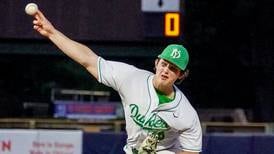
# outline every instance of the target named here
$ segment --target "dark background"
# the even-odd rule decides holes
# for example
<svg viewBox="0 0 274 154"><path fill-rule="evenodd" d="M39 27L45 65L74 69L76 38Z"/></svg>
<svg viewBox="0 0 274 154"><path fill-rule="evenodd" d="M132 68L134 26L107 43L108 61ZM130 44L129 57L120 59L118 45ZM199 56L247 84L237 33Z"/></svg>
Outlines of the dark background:
<svg viewBox="0 0 274 154"><path fill-rule="evenodd" d="M153 71L153 63L155 58L168 43L180 43L185 45L190 54L190 77L179 86L187 96L195 108L242 108L253 112L253 121L273 121L274 117L273 88L274 71L273 64L274 51L273 44L273 1L269 0L240 0L236 1L214 0L204 1L196 0L181 2L181 6L182 34L176 38L165 38L161 36L148 37L147 25L157 31L162 23L157 19L153 25L148 25L146 13L141 12L141 1L117 0L61 0L49 1L35 0L39 7L53 24L66 35L89 46L97 53L107 59L123 61L148 70ZM31 1L13 0L0 0L0 13L1 17L0 26L0 117L26 116L22 106L22 102L41 102L50 103L50 89L55 88L62 88L96 90L111 90L112 94L111 100L120 100L115 92L108 88L98 84L83 68L62 54L52 43L38 35L32 28L32 18L24 14L24 6ZM158 14L157 18L163 14Z"/></svg>

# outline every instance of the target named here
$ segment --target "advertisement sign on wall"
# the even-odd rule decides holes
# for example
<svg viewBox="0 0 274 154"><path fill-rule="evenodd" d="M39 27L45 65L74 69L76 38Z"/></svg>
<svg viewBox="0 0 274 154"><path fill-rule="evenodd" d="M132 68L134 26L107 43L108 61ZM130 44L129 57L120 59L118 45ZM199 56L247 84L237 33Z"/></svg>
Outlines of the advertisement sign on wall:
<svg viewBox="0 0 274 154"><path fill-rule="evenodd" d="M83 135L82 131L76 130L31 130L11 129L0 129L0 153L3 154L82 154L82 135Z"/></svg>
<svg viewBox="0 0 274 154"><path fill-rule="evenodd" d="M123 116L122 107L120 103L116 102L111 102L113 103L108 102L92 103L83 102L79 101L61 101L59 100L54 102L54 117L59 118L81 119L99 119L103 120L108 119L113 119L118 118Z"/></svg>

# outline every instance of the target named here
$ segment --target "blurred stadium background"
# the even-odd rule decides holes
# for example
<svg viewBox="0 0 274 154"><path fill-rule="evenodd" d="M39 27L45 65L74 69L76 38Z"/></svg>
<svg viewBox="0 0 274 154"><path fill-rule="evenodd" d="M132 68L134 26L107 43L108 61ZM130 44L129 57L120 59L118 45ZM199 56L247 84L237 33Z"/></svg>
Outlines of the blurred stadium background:
<svg viewBox="0 0 274 154"><path fill-rule="evenodd" d="M32 28L32 18L24 13L24 6L30 2L35 2L55 26L68 36L87 45L104 58L121 61L152 71L155 58L168 43L183 43L190 52L190 76L179 86L189 99L200 115L204 133L204 153L274 153L273 123L274 119L274 74L273 19L273 1L269 0L207 1L194 0L190 1L174 0L143 0L137 1L119 0L43 0L0 0L0 13L1 17L0 28L0 128L5 129L78 129L84 131L83 144L83 153L120 153L125 140L123 114L117 93L111 89L101 85L80 66L61 53L53 44L36 33ZM90 142L98 138L106 138L107 142ZM103 144L107 147L95 150L98 144ZM171 12L171 18L167 18L166 14ZM228 143L235 147L226 148ZM0 150L1 146L1 131L0 133ZM257 149L268 150L263 152Z"/></svg>

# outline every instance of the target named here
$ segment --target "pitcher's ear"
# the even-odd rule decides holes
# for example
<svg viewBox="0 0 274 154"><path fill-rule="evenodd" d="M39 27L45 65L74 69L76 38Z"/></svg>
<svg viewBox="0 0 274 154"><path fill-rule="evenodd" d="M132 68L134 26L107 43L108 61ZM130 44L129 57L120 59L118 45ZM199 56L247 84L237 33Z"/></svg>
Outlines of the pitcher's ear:
<svg viewBox="0 0 274 154"><path fill-rule="evenodd" d="M159 58L155 59L155 66L158 64L159 60Z"/></svg>
<svg viewBox="0 0 274 154"><path fill-rule="evenodd" d="M157 66L159 62L159 58L157 58L156 60L155 58L154 65L154 71L156 71L156 66Z"/></svg>

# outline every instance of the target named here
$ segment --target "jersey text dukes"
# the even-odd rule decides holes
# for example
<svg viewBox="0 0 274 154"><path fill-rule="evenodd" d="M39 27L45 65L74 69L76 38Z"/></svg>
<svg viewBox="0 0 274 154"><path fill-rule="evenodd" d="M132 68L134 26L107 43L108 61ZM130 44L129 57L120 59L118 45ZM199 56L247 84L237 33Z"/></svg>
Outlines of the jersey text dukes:
<svg viewBox="0 0 274 154"><path fill-rule="evenodd" d="M130 104L131 114L130 116L134 121L137 124L141 127L148 130L165 130L169 129L169 127L166 122L159 117L156 113L151 114L147 117L146 117L139 112L139 108L138 105L134 104Z"/></svg>

